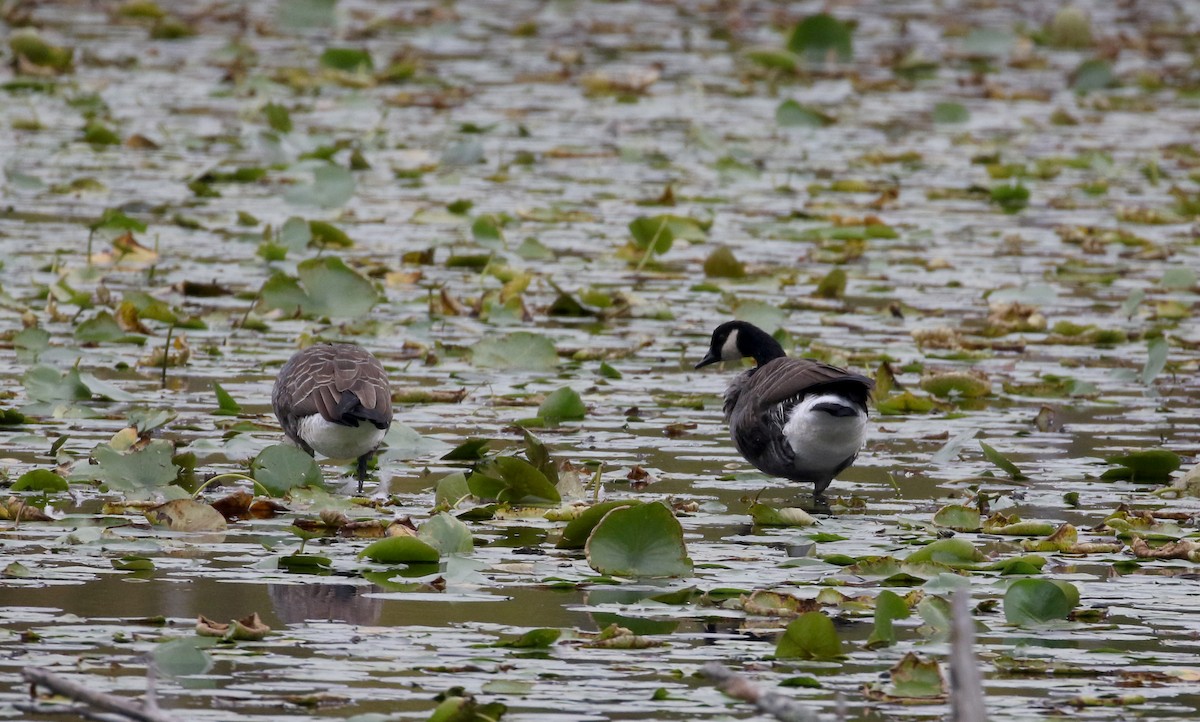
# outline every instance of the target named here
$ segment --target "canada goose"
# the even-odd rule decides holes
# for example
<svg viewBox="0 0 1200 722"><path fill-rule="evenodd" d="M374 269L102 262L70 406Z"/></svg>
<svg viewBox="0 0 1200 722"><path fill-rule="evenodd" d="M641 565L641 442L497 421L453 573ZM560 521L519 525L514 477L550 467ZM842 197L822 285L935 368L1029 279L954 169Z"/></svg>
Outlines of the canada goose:
<svg viewBox="0 0 1200 722"><path fill-rule="evenodd" d="M376 357L360 346L349 344L316 344L295 353L282 368L273 388L272 399L273 408L286 436L310 455L319 452L325 456L339 459L356 458L358 486L360 494L366 476L368 460L378 447L393 418L390 387L386 371Z"/></svg>
<svg viewBox="0 0 1200 722"><path fill-rule="evenodd" d="M723 323L713 331L710 349L696 367L752 356L757 365L731 380L724 397L724 412L733 442L745 459L763 472L794 481L814 483L814 494L819 497L837 474L852 464L864 443L868 398L875 383L870 378L813 360L787 357L781 345L762 329L741 320Z"/></svg>

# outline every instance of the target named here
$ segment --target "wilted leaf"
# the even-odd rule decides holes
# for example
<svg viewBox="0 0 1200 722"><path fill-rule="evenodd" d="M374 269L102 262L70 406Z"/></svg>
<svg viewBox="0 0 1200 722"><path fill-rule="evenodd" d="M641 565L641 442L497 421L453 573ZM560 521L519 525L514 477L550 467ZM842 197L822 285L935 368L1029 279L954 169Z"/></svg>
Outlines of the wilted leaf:
<svg viewBox="0 0 1200 722"><path fill-rule="evenodd" d="M189 498L187 499L176 499L146 510L144 515L153 525L165 527L171 531L186 532L225 532L228 525L224 516L210 505Z"/></svg>
<svg viewBox="0 0 1200 722"><path fill-rule="evenodd" d="M961 505L946 505L937 511L933 517L933 524L962 532L972 532L979 531L981 527L980 513L977 509Z"/></svg>

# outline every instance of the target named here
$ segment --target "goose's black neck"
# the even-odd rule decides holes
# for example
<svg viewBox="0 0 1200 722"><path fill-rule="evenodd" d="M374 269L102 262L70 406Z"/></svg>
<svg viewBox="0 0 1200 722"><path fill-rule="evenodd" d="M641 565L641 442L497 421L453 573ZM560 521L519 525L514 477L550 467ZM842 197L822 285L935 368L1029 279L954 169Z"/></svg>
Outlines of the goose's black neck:
<svg viewBox="0 0 1200 722"><path fill-rule="evenodd" d="M773 337L761 329L749 323L742 323L738 329L738 348L744 355L754 358L756 364L760 367L777 358L782 358L787 355L780 343Z"/></svg>

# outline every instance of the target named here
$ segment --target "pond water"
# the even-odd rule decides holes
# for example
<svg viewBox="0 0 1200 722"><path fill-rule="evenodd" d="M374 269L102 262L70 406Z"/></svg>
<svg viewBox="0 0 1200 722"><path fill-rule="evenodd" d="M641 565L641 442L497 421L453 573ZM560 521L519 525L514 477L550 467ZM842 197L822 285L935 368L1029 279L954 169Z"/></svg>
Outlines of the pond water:
<svg viewBox="0 0 1200 722"><path fill-rule="evenodd" d="M70 69L35 63L4 46L0 114L0 410L23 413L25 422L0 427L0 473L9 485L31 469L55 469L73 481L67 493L6 493L45 508L51 521L0 521L0 719L75 719L70 713L26 713L21 668L41 665L104 692L143 694L147 654L166 641L191 638L198 614L222 622L257 613L273 632L260 641L209 646L207 671L159 680L159 704L186 719L426 719L451 687L509 707L505 719L759 719L754 707L726 696L696 673L718 660L765 687L850 719L944 718L944 698L908 704L870 694L908 652L942 662L948 649L931 604L896 622L896 644L868 645L880 590L944 599L958 585L970 587L990 718L1189 719L1200 704L1200 568L1191 560L1138 558L1133 537L1105 521L1124 504L1137 536L1197 545L1198 488L1155 493L1194 466L1200 441L1200 338L1195 323L1200 262L1197 17L1194 4L1079 4L1081 15L1034 3L325 2L234 4L51 2L5 7L5 31L74 50ZM196 456L198 478L238 471L280 437L268 404L274 375L299 344L315 338L359 342L383 360L397 392L397 422L360 506L336 501L354 490L346 467L322 461L332 497L294 494L277 517L233 522L221 535L178 533L151 526L123 495L86 482L90 456L144 408L174 413L150 434ZM367 540L322 536L304 547L331 560L324 574L288 573L278 561L301 545L290 525L336 506L355 519L431 518L437 481L464 467L441 457L470 437L514 453L545 395L565 386L580 394L587 416L534 431L557 458L600 473L599 489L576 497L665 501L676 509L694 571L681 579L614 579L596 574L581 551L555 548L563 525L534 508L468 520L474 551L399 573L357 558ZM721 393L736 368L694 370L715 325L738 316L777 333L789 351L896 379L872 415L866 449L830 488L831 508L812 528L753 525L749 503L813 507L809 491L757 473L736 454L721 418ZM1002 601L1014 577L984 568L1047 536L951 531L933 515L950 503L993 511L1077 529L1080 541L1111 546L1046 552L1037 578L1070 582L1080 593L1075 618L1026 627L1007 622ZM776 659L776 641L791 619L746 611L743 597L772 590L807 600L835 590L859 600L821 601L843 644L843 659ZM308 287L315 313L288 313L268 284L302 274L316 258L336 257L373 284L379 299L363 313L343 314L351 294ZM988 555L974 570L873 574L863 559L908 554L951 535ZM783 54L793 25L825 9L852 26L852 58L818 60ZM1115 455L1162 448L1183 459L1169 480L1151 484L1099 478ZM520 331L552 341L558 361L485 367L478 349ZM630 221L662 213L686 219L670 250L652 255L632 242ZM932 376L971 369L991 385L980 397L932 396ZM643 637L646 649L599 648L590 643L613 622ZM494 646L537 628L563 633L544 649ZM306 244L309 223L330 222L353 243ZM746 270L742 277L715 276L711 255L726 245ZM980 439L1025 475L1017 480L985 454ZM77 396L57 380L75 367L87 388ZM843 292L816 293L835 269L846 273ZM129 554L150 559L152 570L115 569ZM241 408L218 416L217 383ZM172 316L173 366L159 368ZM563 295L586 306L582 315L562 315ZM124 241L123 217L145 224ZM201 492L213 502L238 483ZM669 603L651 598L694 587Z"/></svg>

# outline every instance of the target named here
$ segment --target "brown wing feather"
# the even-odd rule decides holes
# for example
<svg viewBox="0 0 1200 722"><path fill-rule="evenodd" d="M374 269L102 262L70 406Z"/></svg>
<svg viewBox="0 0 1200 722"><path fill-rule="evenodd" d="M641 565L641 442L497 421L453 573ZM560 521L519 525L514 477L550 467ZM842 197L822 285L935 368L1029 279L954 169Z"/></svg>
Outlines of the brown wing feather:
<svg viewBox="0 0 1200 722"><path fill-rule="evenodd" d="M807 359L786 357L774 359L756 370L745 381L741 392L755 398L755 412L760 412L822 386L840 383L858 384L868 393L874 386L874 382L868 378L828 364Z"/></svg>
<svg viewBox="0 0 1200 722"><path fill-rule="evenodd" d="M305 349L294 355L281 370L273 391L273 406L286 432L294 437L294 430L289 430L289 420L320 413L327 421L342 424L344 415L350 411L382 427L389 424L392 417L391 392L385 369L373 355L359 346L347 344L318 344ZM343 402L348 390L359 402L348 406Z"/></svg>

